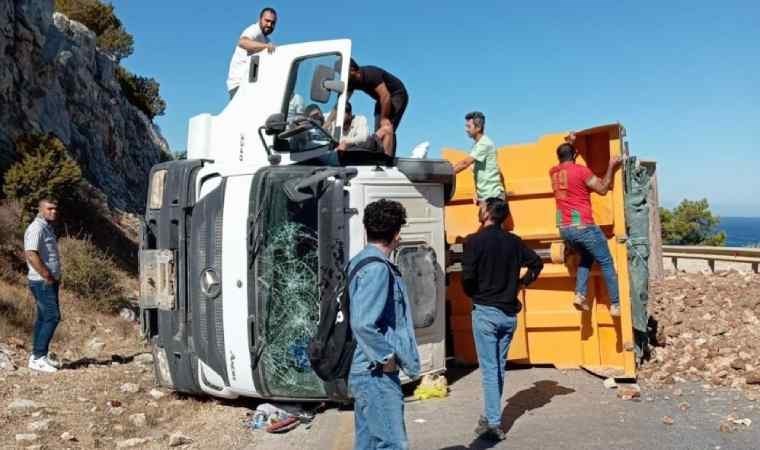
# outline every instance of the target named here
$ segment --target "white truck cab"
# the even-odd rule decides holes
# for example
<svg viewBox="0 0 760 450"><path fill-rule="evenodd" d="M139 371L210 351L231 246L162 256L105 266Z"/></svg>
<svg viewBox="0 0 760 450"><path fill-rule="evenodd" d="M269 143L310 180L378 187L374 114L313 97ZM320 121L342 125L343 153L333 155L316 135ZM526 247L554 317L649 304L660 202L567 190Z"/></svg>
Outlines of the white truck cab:
<svg viewBox="0 0 760 450"><path fill-rule="evenodd" d="M442 372L445 368L445 276L444 203L454 190L452 165L442 160L390 158L378 152L335 152L343 121L351 43L348 39L280 46L274 52L251 56L249 78L219 115L202 114L189 120L188 159L158 164L152 169L140 250L140 298L142 329L153 348L156 379L161 385L183 392L230 398L247 396L271 399L344 400L350 395L343 383L323 383L309 367L307 345L317 326L320 303L334 300L343 284L345 264L367 244L361 220L365 205L383 197L401 202L407 210L407 224L402 230L402 244L393 256L408 286L423 373ZM313 103L327 116L331 111L337 119L329 130L303 113Z"/></svg>

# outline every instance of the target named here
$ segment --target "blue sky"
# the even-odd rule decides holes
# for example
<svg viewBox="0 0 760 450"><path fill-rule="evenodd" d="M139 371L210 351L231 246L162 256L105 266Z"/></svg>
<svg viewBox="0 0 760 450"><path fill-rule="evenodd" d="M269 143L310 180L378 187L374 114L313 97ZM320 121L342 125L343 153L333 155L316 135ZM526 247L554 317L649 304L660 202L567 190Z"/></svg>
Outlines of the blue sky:
<svg viewBox="0 0 760 450"><path fill-rule="evenodd" d="M441 147L467 148L471 145L463 131L463 114L477 108L487 115L487 132L497 145L531 141L547 133L620 121L627 129L631 151L644 158L658 160L660 196L664 206L672 206L682 199L708 198L716 213L727 216L760 216L760 7L759 1L604 1L544 1L416 2L389 0L381 2L313 2L291 1L270 3L279 11L279 24L271 39L279 44L347 37L353 40L354 55L360 63L382 66L402 79L410 93L410 103L398 134L400 150L428 139L436 156ZM115 0L116 12L135 39L135 52L123 64L139 74L156 78L168 105L165 116L156 119L174 151L185 149L187 120L200 112L218 113L226 103L225 83L230 55L241 30L256 20L263 3L238 1L155 1ZM371 112L369 103L356 100L353 109Z"/></svg>

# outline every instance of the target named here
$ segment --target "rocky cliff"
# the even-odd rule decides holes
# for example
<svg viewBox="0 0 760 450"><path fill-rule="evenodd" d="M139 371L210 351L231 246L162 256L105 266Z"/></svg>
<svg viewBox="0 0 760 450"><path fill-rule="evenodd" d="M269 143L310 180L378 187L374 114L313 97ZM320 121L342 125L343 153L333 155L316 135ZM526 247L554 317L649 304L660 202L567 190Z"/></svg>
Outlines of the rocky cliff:
<svg viewBox="0 0 760 450"><path fill-rule="evenodd" d="M17 158L14 141L20 135L32 132L53 133L63 142L80 165L87 180L105 193L111 206L135 213L144 207L149 169L168 152L168 145L150 119L127 101L114 74L117 64L97 49L95 35L81 24L53 11L53 0L0 0L0 174Z"/></svg>

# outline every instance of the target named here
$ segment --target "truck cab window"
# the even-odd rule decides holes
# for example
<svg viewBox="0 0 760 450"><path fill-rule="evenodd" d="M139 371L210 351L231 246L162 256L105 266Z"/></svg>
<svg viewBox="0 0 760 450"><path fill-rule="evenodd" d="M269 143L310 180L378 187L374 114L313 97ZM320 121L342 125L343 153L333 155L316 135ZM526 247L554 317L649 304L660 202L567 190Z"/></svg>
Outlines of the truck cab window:
<svg viewBox="0 0 760 450"><path fill-rule="evenodd" d="M329 54L306 58L296 62L292 71L294 78L290 79L289 88L286 97L288 101L284 106L287 125L287 130L294 130L299 127L304 130L287 138L288 145L290 152L302 152L315 150L331 144L330 136L326 132L329 126L327 122L332 112L336 107L339 96L335 92L330 92L326 95L327 99L321 98L314 98L313 89L314 79L320 67L340 68L340 54ZM308 123L306 119L310 119L318 124L323 130ZM334 80L340 80L340 72L334 71Z"/></svg>
<svg viewBox="0 0 760 450"><path fill-rule="evenodd" d="M437 315L438 283L440 276L435 251L427 245L415 245L405 246L402 242L402 247L397 250L396 261L406 285L412 310L412 316L415 329L426 328L433 324Z"/></svg>

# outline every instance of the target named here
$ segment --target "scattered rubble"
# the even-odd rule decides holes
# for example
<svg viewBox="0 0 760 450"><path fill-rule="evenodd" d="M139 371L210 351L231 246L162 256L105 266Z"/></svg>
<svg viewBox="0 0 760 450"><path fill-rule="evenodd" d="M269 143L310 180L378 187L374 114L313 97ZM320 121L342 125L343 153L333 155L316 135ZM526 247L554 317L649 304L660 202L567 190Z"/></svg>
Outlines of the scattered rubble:
<svg viewBox="0 0 760 450"><path fill-rule="evenodd" d="M30 400L24 399L17 399L10 403L7 408L10 413L24 413L33 411L45 408L45 405Z"/></svg>
<svg viewBox="0 0 760 450"><path fill-rule="evenodd" d="M752 423L751 419L747 418L742 418L744 419L732 419L731 422L737 425L741 425L746 427L750 427Z"/></svg>
<svg viewBox="0 0 760 450"><path fill-rule="evenodd" d="M137 428L142 428L146 426L147 425L147 421L146 416L144 413L137 413L139 414L134 414L130 415L128 419L129 419L130 423Z"/></svg>
<svg viewBox="0 0 760 450"><path fill-rule="evenodd" d="M623 400L631 400L640 401L641 393L640 387L636 384L631 384L629 385L624 385L619 387L617 393L617 397Z"/></svg>
<svg viewBox="0 0 760 450"><path fill-rule="evenodd" d="M153 364L153 355L150 353L142 353L135 356L134 359L135 362L144 366L149 366Z"/></svg>
<svg viewBox="0 0 760 450"><path fill-rule="evenodd" d="M123 383L120 388L121 392L129 394L133 394L139 392L140 388L139 385L132 383Z"/></svg>
<svg viewBox="0 0 760 450"><path fill-rule="evenodd" d="M105 347L105 343L101 340L96 337L88 341L86 345L85 351L86 355L90 357L94 357L98 355Z"/></svg>
<svg viewBox="0 0 760 450"><path fill-rule="evenodd" d="M674 424L674 420L673 417L669 416L664 416L662 419L663 424L668 425L672 425Z"/></svg>
<svg viewBox="0 0 760 450"><path fill-rule="evenodd" d="M186 436L180 432L175 432L170 435L169 440L169 447L175 447L180 446L192 443L192 439Z"/></svg>
<svg viewBox="0 0 760 450"><path fill-rule="evenodd" d="M653 283L650 289L650 314L657 323L656 340L652 358L639 369L639 379L655 387L659 387L687 381L696 382L712 387L718 386L742 389L750 400L760 399L760 353L760 278L757 274L729 271L716 274L680 274L667 277L661 282Z"/></svg>
<svg viewBox="0 0 760 450"><path fill-rule="evenodd" d="M166 396L167 395L163 392L157 389L152 389L149 393L150 397L151 397L155 400L159 400Z"/></svg>
<svg viewBox="0 0 760 450"><path fill-rule="evenodd" d="M52 422L52 419L39 420L41 421L32 422L28 424L27 429L30 432L37 432L48 431Z"/></svg>
<svg viewBox="0 0 760 450"><path fill-rule="evenodd" d="M15 371L17 368L12 359L13 353L11 349L4 344L0 344L0 371Z"/></svg>
<svg viewBox="0 0 760 450"><path fill-rule="evenodd" d="M719 431L723 433L732 433L736 431L736 426L734 425L729 421L722 421L719 426Z"/></svg>
<svg viewBox="0 0 760 450"><path fill-rule="evenodd" d="M38 440L39 439L39 435L31 433L23 433L19 434L16 434L15 437L16 443L20 444L33 442Z"/></svg>
<svg viewBox="0 0 760 450"><path fill-rule="evenodd" d="M60 439L63 441L70 441L74 442L77 441L77 438L71 433L67 431L68 432L65 432L60 435Z"/></svg>
<svg viewBox="0 0 760 450"><path fill-rule="evenodd" d="M151 442L152 438L132 438L126 440L118 441L116 444L116 448L136 448L141 447L147 443Z"/></svg>
<svg viewBox="0 0 760 450"><path fill-rule="evenodd" d="M17 349L24 349L25 347L25 341L15 336L10 336L5 338L5 341L9 346L14 347Z"/></svg>

